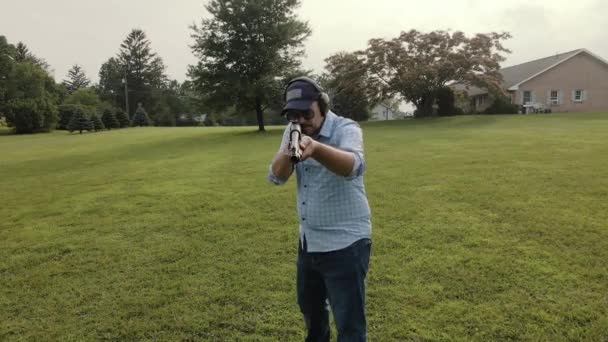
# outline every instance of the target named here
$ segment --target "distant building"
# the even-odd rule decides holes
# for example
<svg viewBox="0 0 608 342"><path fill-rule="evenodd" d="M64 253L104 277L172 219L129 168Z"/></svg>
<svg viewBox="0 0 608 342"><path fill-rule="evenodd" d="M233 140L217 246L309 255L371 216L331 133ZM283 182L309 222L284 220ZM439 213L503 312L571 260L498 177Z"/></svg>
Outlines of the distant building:
<svg viewBox="0 0 608 342"><path fill-rule="evenodd" d="M390 108L386 103L380 103L372 108L371 113L369 120L374 121L387 120L391 120L402 119L408 115L400 111L396 111Z"/></svg>
<svg viewBox="0 0 608 342"><path fill-rule="evenodd" d="M501 69L500 71L503 77L503 87L509 94L511 103L519 105L523 112L540 111L565 112L608 111L608 61L585 49L580 49L568 52ZM494 99L487 89L469 86L458 83L450 86L454 91L466 91L472 111L481 112L491 105Z"/></svg>
<svg viewBox="0 0 608 342"><path fill-rule="evenodd" d="M197 124L202 125L207 115L208 114L195 114L183 113L178 115L177 120L183 122L188 122L190 119L197 123Z"/></svg>

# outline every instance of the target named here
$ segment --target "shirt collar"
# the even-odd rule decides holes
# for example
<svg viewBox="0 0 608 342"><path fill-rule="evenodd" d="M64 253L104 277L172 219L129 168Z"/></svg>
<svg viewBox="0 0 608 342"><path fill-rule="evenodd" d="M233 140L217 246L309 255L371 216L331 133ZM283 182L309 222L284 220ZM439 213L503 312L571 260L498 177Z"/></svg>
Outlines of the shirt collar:
<svg viewBox="0 0 608 342"><path fill-rule="evenodd" d="M330 138L334 130L335 125L337 118L337 117L333 112L329 111L328 111L326 115L323 123L321 129L318 134L319 138L321 136L326 138Z"/></svg>

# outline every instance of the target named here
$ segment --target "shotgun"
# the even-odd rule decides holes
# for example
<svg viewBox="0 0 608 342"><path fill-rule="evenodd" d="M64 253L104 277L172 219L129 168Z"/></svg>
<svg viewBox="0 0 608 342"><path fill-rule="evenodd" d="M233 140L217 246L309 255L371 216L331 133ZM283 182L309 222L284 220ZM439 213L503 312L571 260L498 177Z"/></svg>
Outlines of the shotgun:
<svg viewBox="0 0 608 342"><path fill-rule="evenodd" d="M301 157L300 143L301 137L301 126L295 121L291 121L289 128L289 141L288 154L293 164L300 162Z"/></svg>

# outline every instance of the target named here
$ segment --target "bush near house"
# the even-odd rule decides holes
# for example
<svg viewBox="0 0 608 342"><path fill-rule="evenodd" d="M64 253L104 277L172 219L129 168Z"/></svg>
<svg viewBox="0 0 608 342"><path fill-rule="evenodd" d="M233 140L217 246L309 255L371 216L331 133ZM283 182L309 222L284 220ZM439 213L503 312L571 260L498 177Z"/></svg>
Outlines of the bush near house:
<svg viewBox="0 0 608 342"><path fill-rule="evenodd" d="M517 114L519 110L518 106L510 103L509 99L504 97L498 96L494 101L487 109L483 111L483 114Z"/></svg>

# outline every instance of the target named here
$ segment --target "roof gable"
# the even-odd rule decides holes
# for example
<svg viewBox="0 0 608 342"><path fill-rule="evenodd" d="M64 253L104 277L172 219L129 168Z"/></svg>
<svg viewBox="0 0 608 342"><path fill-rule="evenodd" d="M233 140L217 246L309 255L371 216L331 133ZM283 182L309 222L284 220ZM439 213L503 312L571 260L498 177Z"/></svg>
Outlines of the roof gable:
<svg viewBox="0 0 608 342"><path fill-rule="evenodd" d="M579 49L560 54L535 60L509 67L503 68L499 70L503 77L503 88L510 90L517 90L521 84L543 73L576 56L582 53L586 53L593 58L608 66L608 61L594 54L586 49ZM485 94L489 91L487 89L464 84L459 81L449 85L454 91L466 91L471 96Z"/></svg>
<svg viewBox="0 0 608 342"><path fill-rule="evenodd" d="M594 58L608 65L607 61L585 49L578 49L572 51L532 61L514 66L501 69L500 71L503 77L503 86L510 90L517 90L518 86L523 83L545 72L570 59L582 53L585 53Z"/></svg>

